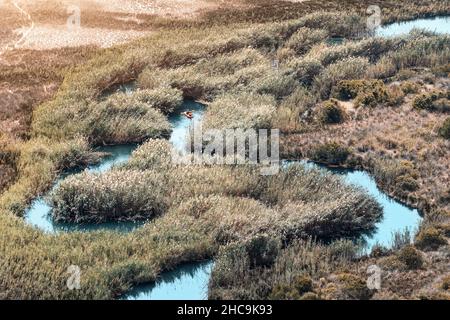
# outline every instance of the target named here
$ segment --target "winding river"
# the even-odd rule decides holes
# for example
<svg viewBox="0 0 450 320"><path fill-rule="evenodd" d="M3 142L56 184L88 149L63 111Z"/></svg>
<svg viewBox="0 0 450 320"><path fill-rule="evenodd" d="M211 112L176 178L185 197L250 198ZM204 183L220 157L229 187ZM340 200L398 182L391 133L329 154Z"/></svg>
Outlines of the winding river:
<svg viewBox="0 0 450 320"><path fill-rule="evenodd" d="M371 176L363 171L355 171L320 167L314 164L308 163L307 167L315 167L341 176L349 183L362 187L382 205L384 213L382 221L378 223L376 232L370 237L366 237L368 250L376 244L390 246L393 233L403 231L407 229L414 232L422 221L418 211L394 200L380 190ZM171 299L206 299L209 278L214 262L207 261L182 265L175 270L163 274L154 284L140 285L131 290L124 298L134 300L143 300L154 299L158 300ZM115 230L121 232L128 232L142 225L144 222L136 223L125 222L81 225L75 224L60 224L54 223L50 215L51 209L42 197L35 200L25 216L27 222L46 232L52 233L78 231L89 231L101 229ZM437 32L450 33L450 17L440 17L431 19L420 19L408 22L396 23L378 28L376 35L385 37L396 36L409 32L414 28L421 28ZM173 127L173 131L170 140L177 150L184 149L186 133L192 122L179 113L184 111L193 110L195 115L194 121L200 121L203 111L203 105L192 101L186 101L169 119ZM137 145L124 145L120 146L101 147L98 151L107 152L111 155L103 160L99 164L91 166L85 169L94 172L105 172L113 166L127 161ZM65 174L55 183L55 187L68 175L73 174L80 171L73 171Z"/></svg>

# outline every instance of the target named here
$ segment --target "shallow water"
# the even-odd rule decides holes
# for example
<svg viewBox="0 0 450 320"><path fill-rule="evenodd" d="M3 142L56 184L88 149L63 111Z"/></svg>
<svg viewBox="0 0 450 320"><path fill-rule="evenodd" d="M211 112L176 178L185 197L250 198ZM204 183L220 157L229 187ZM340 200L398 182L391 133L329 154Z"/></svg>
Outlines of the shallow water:
<svg viewBox="0 0 450 320"><path fill-rule="evenodd" d="M329 169L321 168L321 170L326 170L343 177L346 182L363 188L372 196L376 199L383 209L383 215L382 219L376 226L376 230L373 235L364 237L366 241L366 250L370 251L373 246L377 244L387 247L392 247L393 234L397 232L402 232L408 229L414 235L422 219L417 209L411 208L395 200L387 195L377 187L375 180L365 171L337 169Z"/></svg>
<svg viewBox="0 0 450 320"><path fill-rule="evenodd" d="M128 300L202 300L207 298L207 289L210 276L213 266L213 262L209 261L201 261L203 262L192 263L179 266L176 270L163 273L159 279L155 282L150 284L138 286L130 291L124 298Z"/></svg>
<svg viewBox="0 0 450 320"><path fill-rule="evenodd" d="M406 34L415 29L423 29L434 32L439 33L450 33L450 16L442 16L440 17L419 19L403 22L394 23L379 27L376 31L376 36L385 37L392 37L401 35Z"/></svg>

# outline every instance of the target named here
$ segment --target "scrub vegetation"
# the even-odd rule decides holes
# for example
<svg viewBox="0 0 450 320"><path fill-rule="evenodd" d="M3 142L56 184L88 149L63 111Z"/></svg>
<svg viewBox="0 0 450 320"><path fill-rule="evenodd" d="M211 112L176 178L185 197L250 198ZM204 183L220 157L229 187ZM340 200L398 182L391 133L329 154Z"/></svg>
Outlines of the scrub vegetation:
<svg viewBox="0 0 450 320"><path fill-rule="evenodd" d="M448 73L443 72L450 58L450 36L420 31L394 38L366 37L366 4L356 1L308 1L281 5L273 1L250 1L251 9L222 8L205 13L195 21L156 19L151 22L159 31L141 39L108 49L98 49L58 69L58 90L27 105L29 121L24 138L1 135L0 166L7 176L0 199L0 298L73 299L115 299L136 284L154 281L160 273L182 263L217 257L208 295L212 298L292 299L445 298L448 269L449 184L448 111ZM172 130L167 118L186 97L206 102L205 126L211 128L279 128L282 133L281 147L284 158L312 160L327 164L368 169L383 190L422 211L426 220L414 244L395 249L383 249L380 256L360 256L354 243L345 239L371 232L381 216L381 207L365 192L328 175L296 165L286 167L278 175L263 177L256 166L172 166L171 147L166 139ZM92 150L101 144L142 143L128 162L102 174L84 172L65 179L49 196L55 221L94 222L149 219L142 227L128 233L105 231L47 234L26 224L22 217L33 199L47 191L61 172L98 161L100 155ZM379 1L374 1L383 7L383 22L446 14L450 11L449 1ZM366 266L379 263L385 270L388 284L379 292L371 292L364 284ZM67 290L67 267L77 265L82 269L81 290ZM114 91L115 87L132 83L137 87L131 95ZM335 46L327 42L332 37L344 37L343 43Z"/></svg>

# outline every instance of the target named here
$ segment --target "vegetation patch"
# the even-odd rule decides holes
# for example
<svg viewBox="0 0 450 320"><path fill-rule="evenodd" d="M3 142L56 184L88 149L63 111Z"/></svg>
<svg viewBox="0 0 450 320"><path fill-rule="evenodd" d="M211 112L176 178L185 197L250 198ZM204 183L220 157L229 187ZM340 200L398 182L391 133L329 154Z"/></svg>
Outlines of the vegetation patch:
<svg viewBox="0 0 450 320"><path fill-rule="evenodd" d="M319 113L318 118L321 124L338 124L344 122L347 116L345 110L340 106L338 101L334 99L332 99L324 102L320 108L318 112Z"/></svg>
<svg viewBox="0 0 450 320"><path fill-rule="evenodd" d="M327 142L329 143L322 144L317 146L310 151L310 156L311 160L322 163L333 165L343 165L351 154L351 152L348 148L343 146L336 142Z"/></svg>
<svg viewBox="0 0 450 320"><path fill-rule="evenodd" d="M440 246L447 245L447 241L446 240L439 230L433 227L425 227L418 233L415 239L414 243L416 247L422 250L437 250Z"/></svg>
<svg viewBox="0 0 450 320"><path fill-rule="evenodd" d="M421 110L441 112L449 112L450 108L449 97L450 91L446 93L441 91L433 91L433 92L421 94L415 97L413 101L413 105L415 109Z"/></svg>
<svg viewBox="0 0 450 320"><path fill-rule="evenodd" d="M159 173L152 171L128 171L112 171L105 174L98 174L84 173L72 176L64 180L50 196L53 218L59 222L70 222L81 223L92 222L97 223L111 221L140 220L152 218L165 212L168 206L167 191L164 186L164 177Z"/></svg>
<svg viewBox="0 0 450 320"><path fill-rule="evenodd" d="M447 117L443 124L439 129L439 133L442 137L446 139L450 139L450 117Z"/></svg>

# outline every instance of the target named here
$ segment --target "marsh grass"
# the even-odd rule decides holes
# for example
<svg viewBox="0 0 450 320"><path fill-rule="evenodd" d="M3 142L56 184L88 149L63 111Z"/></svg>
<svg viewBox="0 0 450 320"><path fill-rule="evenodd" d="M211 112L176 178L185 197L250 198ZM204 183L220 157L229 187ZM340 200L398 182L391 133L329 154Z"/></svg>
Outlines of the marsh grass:
<svg viewBox="0 0 450 320"><path fill-rule="evenodd" d="M167 137L170 130L165 114L180 100L180 95L214 101L221 96L224 108L233 113L233 101L264 102L259 119L250 118L252 111L239 104L236 112L242 119L228 115L227 122L251 127L272 126L278 104L289 114L287 127L299 130L298 115L302 115L318 100L328 98L334 85L345 79L363 78L371 65L374 73L384 77L403 68L442 65L448 61L448 37L424 35L406 37L389 42L380 40L363 40L324 50L326 44L314 41L310 51L299 57L296 52L282 60L279 70L270 65L273 57L300 28L310 28L322 38L321 28L331 36L340 35L352 38L356 33L349 21L364 22L362 18L340 12L332 14L317 13L317 9L341 9L342 1L319 3L310 1L297 5L308 10L291 10L295 4L283 6L265 1L253 12L220 11L205 16L205 24L179 22L148 37L125 45L95 52L87 62L66 70L62 84L53 99L42 104L34 111L30 140L22 145L16 164L19 179L0 197L0 250L0 298L63 299L114 299L135 284L154 281L159 274L180 264L212 257L221 245L251 239L262 234L292 240L317 233L326 238L366 231L378 220L381 211L371 198L356 189L347 190L339 182L295 169L270 181L264 181L249 168L178 167L169 169L164 188L173 188L178 197L165 212L141 228L127 234L103 231L99 232L49 235L28 226L20 219L31 200L48 189L60 171L92 161L89 147L94 144L128 142ZM322 252L329 247L301 244L288 247L274 265L281 269L278 282L288 282L290 271L284 272L283 265L293 266L292 272L303 271L314 277L332 269ZM157 166L164 167L165 160L154 156L158 149L135 152L128 168L117 168L110 174L121 178L108 182L108 176L95 177L115 186L112 191L122 196L115 200L139 199L142 190L133 195L122 193L121 179L126 179L127 170L135 170L138 177ZM442 2L431 1L413 2L389 4L385 20L443 13L449 10ZM122 103L123 95L102 100L103 93L112 87L134 80L152 101L162 101L151 107L148 100ZM79 265L83 272L81 290L66 290L67 267L71 265ZM77 183L88 193L95 190L94 176L86 175ZM241 290L243 297L259 297L271 294L267 287L261 286L249 293ZM297 92L297 85L312 86L313 93L304 104L299 102L306 94ZM366 6L346 1L344 8L366 10ZM229 283L239 278L239 269L230 268ZM326 193L328 202L307 200ZM101 211L107 198L106 193L96 205ZM285 179L292 179L292 188L284 188ZM314 12L311 16L304 16L305 12ZM265 294L256 293L262 287ZM93 183L84 185L84 179ZM178 25L188 28L171 28Z"/></svg>

